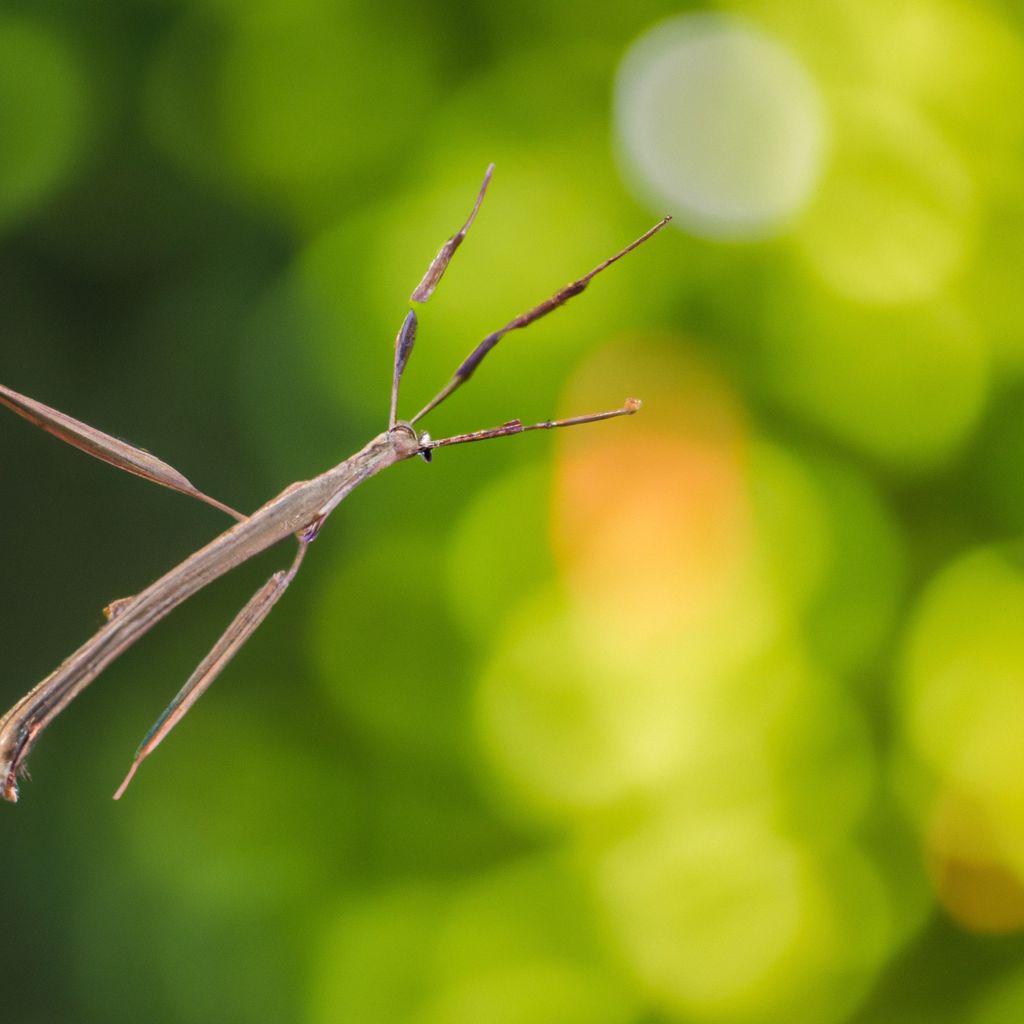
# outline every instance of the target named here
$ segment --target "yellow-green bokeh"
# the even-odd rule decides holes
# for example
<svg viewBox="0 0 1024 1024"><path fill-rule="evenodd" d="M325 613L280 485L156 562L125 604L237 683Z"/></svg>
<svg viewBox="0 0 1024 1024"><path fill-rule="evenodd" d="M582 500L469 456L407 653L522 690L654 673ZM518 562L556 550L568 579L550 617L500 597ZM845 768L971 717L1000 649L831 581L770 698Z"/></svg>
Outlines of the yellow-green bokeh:
<svg viewBox="0 0 1024 1024"><path fill-rule="evenodd" d="M488 163L496 166L486 203L420 322L398 409L406 417L425 404L481 339L671 214L673 224L530 329L510 331L467 385L420 424L436 436L645 403L636 417L440 450L362 485L326 523L281 604L115 806L107 803L139 737L249 594L292 557L282 546L215 584L116 663L44 736L18 806L0 813L3 1020L310 1024L1006 1024L1024 1019L1024 560L1024 170L1024 13L1008 0L738 0L485 4L235 0L83 6L13 2L0 15L0 381L159 453L207 491L245 511L353 453L387 425L393 339L429 259L467 216ZM226 526L219 514L91 461L4 413L0 473L5 707L99 626L104 604L137 591Z"/></svg>

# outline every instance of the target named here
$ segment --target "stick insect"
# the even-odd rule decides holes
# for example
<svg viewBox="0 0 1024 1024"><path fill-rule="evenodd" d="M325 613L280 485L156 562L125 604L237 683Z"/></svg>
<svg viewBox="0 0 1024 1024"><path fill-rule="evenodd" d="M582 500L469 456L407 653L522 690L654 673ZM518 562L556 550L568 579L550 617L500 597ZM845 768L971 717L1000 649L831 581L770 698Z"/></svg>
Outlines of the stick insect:
<svg viewBox="0 0 1024 1024"><path fill-rule="evenodd" d="M247 517L197 489L187 478L155 456L0 385L0 403L54 436L114 466L204 502L232 516L238 522L136 595L115 601L104 610L108 622L0 719L0 796L11 802L18 800L18 776L27 776L26 760L41 732L100 672L182 602L225 573L291 535L297 540L297 551L289 568L274 573L245 605L145 737L114 799L120 798L139 767L195 703L274 607L297 573L308 548L331 513L358 485L382 470L419 454L428 463L434 451L444 447L527 432L572 426L633 414L641 407L637 399L629 399L618 409L525 425L517 419L495 427L434 440L415 425L465 383L505 335L535 322L583 291L592 279L661 230L668 221L667 217L618 252L483 339L461 363L447 384L409 421L397 417L399 386L416 338L417 316L411 308L396 335L388 428L347 459L311 480L294 483ZM470 214L461 228L443 244L409 298L423 304L430 298L478 214L493 173L493 163L487 169Z"/></svg>

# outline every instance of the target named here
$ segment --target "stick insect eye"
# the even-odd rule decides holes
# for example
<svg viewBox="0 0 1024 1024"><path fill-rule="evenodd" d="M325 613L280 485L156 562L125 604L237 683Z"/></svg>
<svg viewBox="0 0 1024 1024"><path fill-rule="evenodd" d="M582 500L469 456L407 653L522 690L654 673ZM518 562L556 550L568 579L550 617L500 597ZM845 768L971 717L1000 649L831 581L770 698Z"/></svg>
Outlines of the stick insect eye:
<svg viewBox="0 0 1024 1024"><path fill-rule="evenodd" d="M431 439L429 432L424 431L419 434L419 442L422 447L418 453L426 463L430 463L432 458L432 452L429 446Z"/></svg>
<svg viewBox="0 0 1024 1024"><path fill-rule="evenodd" d="M421 436L411 424L405 421L400 421L390 427L388 432L391 445L402 452L402 457L407 457L419 453L421 446Z"/></svg>

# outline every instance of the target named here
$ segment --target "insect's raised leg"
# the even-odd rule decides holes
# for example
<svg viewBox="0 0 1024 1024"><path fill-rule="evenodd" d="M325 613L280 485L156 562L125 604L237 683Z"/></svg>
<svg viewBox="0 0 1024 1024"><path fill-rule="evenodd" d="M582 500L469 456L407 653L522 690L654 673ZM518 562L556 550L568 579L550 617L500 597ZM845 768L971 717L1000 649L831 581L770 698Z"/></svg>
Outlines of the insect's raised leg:
<svg viewBox="0 0 1024 1024"><path fill-rule="evenodd" d="M397 406L400 381L415 341L417 328L417 318L415 312L410 309L396 337L395 346L395 357L391 391L391 399L389 421L389 430L395 427L397 420Z"/></svg>
<svg viewBox="0 0 1024 1024"><path fill-rule="evenodd" d="M114 799L120 799L141 764L159 745L209 687L241 647L263 621L280 598L298 571L311 538L308 534L299 538L298 550L290 568L276 572L248 601L162 714L141 743L125 778L114 795Z"/></svg>
<svg viewBox="0 0 1024 1024"><path fill-rule="evenodd" d="M247 517L228 506L198 490L189 480L172 467L145 450L105 433L44 404L0 385L0 403L40 428L73 446L113 466L204 502L241 521Z"/></svg>
<svg viewBox="0 0 1024 1024"><path fill-rule="evenodd" d="M633 242L599 264L586 274L565 286L548 299L511 320L506 325L489 335L471 352L457 369L448 384L409 421L414 424L439 405L471 376L486 356L508 332L527 326L559 307L584 290L593 278L645 242L664 227L672 218L665 217Z"/></svg>
<svg viewBox="0 0 1024 1024"><path fill-rule="evenodd" d="M426 273L410 297L412 301L424 303L429 299L447 268L456 250L461 244L473 223L484 198L494 170L494 164L490 163L487 168L472 210L463 226L445 242L432 261Z"/></svg>
<svg viewBox="0 0 1024 1024"><path fill-rule="evenodd" d="M425 303L431 296L446 270L455 252L461 244L473 223L481 206L494 170L492 162L487 168L473 207L463 226L445 242L434 258L420 282L411 294L410 301ZM400 382L415 340L417 324L416 313L410 309L397 335L395 345L395 357L391 390L389 429L395 426L397 419L397 405Z"/></svg>

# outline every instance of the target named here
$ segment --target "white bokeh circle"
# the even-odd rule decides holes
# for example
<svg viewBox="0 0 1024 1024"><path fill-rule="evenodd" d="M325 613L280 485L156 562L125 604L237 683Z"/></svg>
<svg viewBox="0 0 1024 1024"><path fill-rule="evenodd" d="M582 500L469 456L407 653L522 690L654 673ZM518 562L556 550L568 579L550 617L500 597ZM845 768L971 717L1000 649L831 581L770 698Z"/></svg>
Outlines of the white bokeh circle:
<svg viewBox="0 0 1024 1024"><path fill-rule="evenodd" d="M626 173L645 200L678 217L686 228L706 237L733 239L763 238L778 232L801 210L813 194L823 163L826 135L824 107L814 80L785 45L742 18L716 14L694 14L673 18L654 27L633 44L622 63L616 83L617 136Z"/></svg>

